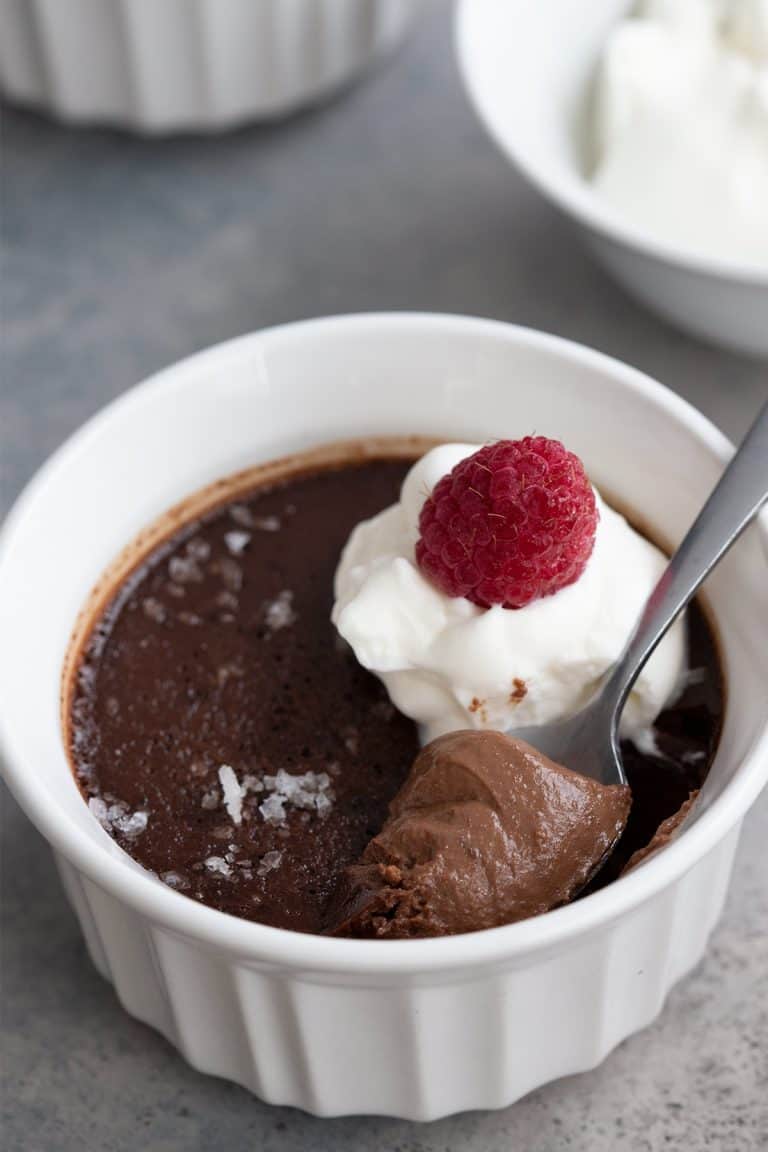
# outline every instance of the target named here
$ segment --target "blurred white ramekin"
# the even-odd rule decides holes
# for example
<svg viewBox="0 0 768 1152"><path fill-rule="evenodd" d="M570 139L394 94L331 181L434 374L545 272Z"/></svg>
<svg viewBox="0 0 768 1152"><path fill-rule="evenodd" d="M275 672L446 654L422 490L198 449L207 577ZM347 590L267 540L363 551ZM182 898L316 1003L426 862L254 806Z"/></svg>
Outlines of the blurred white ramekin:
<svg viewBox="0 0 768 1152"><path fill-rule="evenodd" d="M698 961L723 904L742 817L768 777L765 694L768 676L767 520L746 533L712 577L707 590L718 626L729 695L722 741L694 819L677 841L632 874L572 905L521 923L471 935L423 941L358 941L307 936L240 920L190 901L144 872L108 837L83 803L64 755L59 707L62 661L78 613L106 564L155 516L194 490L236 469L316 444L349 437L416 434L473 441L537 431L562 438L583 457L596 483L643 516L670 544L681 537L730 454L728 442L700 414L652 380L596 352L535 332L470 318L394 314L335 318L268 330L213 348L156 376L102 411L64 445L34 478L8 518L0 543L0 741L7 779L20 804L51 844L94 962L130 1013L161 1031L196 1068L238 1081L269 1102L297 1106L319 1114L380 1113L425 1120L461 1110L504 1106L546 1081L594 1066L621 1040L656 1017L672 984Z"/></svg>
<svg viewBox="0 0 768 1152"><path fill-rule="evenodd" d="M154 133L219 129L248 121L276 118L320 99L352 80L402 35L419 0L407 0L0 0L0 90L11 100L43 108L66 120L110 123Z"/></svg>
<svg viewBox="0 0 768 1152"><path fill-rule="evenodd" d="M659 240L608 203L585 177L590 145L590 93L602 49L612 26L634 6L631 0L461 0L456 23L457 52L467 91L486 129L503 152L540 193L583 229L586 239L599 260L633 296L670 321L697 336L749 354L768 356L768 268L760 263L722 259Z"/></svg>

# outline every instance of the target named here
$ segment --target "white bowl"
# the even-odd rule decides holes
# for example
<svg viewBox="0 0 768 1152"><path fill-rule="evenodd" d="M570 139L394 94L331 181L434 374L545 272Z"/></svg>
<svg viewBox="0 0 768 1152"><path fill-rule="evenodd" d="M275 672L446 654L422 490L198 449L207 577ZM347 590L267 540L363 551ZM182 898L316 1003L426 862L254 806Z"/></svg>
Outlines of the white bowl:
<svg viewBox="0 0 768 1152"><path fill-rule="evenodd" d="M722 906L742 817L768 776L764 685L768 679L768 583L762 544L768 543L767 523L749 531L710 579L709 592L721 635L729 698L722 741L694 822L674 844L627 877L572 905L509 927L451 938L393 942L329 939L265 927L199 905L155 880L119 849L92 817L75 785L63 748L58 706L62 663L76 616L103 569L137 532L172 503L220 476L271 457L340 438L411 433L472 440L537 431L562 438L583 457L596 482L645 515L672 543L682 535L729 455L728 441L696 411L647 377L593 351L535 332L472 318L393 314L336 318L273 329L218 346L163 372L107 407L69 440L40 471L12 510L0 540L0 737L8 783L27 814L51 843L94 962L130 1013L161 1031L196 1068L238 1081L266 1100L323 1114L380 1113L425 1120L461 1110L504 1106L548 1080L594 1066L621 1040L656 1017L672 984L698 961Z"/></svg>
<svg viewBox="0 0 768 1152"><path fill-rule="evenodd" d="M0 0L0 89L10 100L41 107L66 120L113 123L147 132L214 130L247 121L275 118L316 101L349 82L402 35L416 5L408 0Z"/></svg>
<svg viewBox="0 0 768 1152"><path fill-rule="evenodd" d="M540 193L581 226L595 255L630 293L659 314L697 336L751 354L768 355L768 267L703 256L657 239L605 202L584 176L589 134L589 94L599 57L610 28L634 6L630 0L463 0L457 13L456 44L465 84L481 120L500 148Z"/></svg>

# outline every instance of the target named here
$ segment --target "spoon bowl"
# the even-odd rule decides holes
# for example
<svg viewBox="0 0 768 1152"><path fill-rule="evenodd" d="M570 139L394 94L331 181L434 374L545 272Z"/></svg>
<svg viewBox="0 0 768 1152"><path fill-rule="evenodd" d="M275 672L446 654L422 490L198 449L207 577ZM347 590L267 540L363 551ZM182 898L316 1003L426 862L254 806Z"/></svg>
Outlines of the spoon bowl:
<svg viewBox="0 0 768 1152"><path fill-rule="evenodd" d="M528 743L557 763L571 768L604 784L626 784L627 780L620 754L618 735L618 718L614 704L602 688L586 706L568 718L543 725L515 729L511 735Z"/></svg>

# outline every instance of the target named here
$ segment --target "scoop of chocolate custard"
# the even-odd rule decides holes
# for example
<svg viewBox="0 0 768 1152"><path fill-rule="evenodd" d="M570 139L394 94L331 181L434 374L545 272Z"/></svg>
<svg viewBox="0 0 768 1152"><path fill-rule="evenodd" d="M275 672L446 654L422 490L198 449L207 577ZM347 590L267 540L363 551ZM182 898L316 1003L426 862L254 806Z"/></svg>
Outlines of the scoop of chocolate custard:
<svg viewBox="0 0 768 1152"><path fill-rule="evenodd" d="M596 872L622 832L628 817L632 796L627 786L605 786L555 763L526 743L496 732L459 731L440 737L421 749L408 778L390 805L390 816L379 834L369 842L359 862L347 868L328 915L326 931L334 935L395 938L435 936L475 931L524 919L570 901Z"/></svg>

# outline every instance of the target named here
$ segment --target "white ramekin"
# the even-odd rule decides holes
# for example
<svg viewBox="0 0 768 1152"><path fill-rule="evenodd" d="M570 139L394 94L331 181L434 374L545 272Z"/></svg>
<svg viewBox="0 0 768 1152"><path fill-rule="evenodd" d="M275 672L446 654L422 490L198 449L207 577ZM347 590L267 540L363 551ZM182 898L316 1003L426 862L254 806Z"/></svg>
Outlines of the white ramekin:
<svg viewBox="0 0 768 1152"><path fill-rule="evenodd" d="M633 296L664 317L697 336L751 354L768 355L768 267L709 257L657 239L605 201L584 176L589 136L589 96L600 53L611 27L629 11L635 0L493 0L462 0L457 14L456 46L466 87L483 124L502 151L543 196L582 227L591 249L607 269Z"/></svg>
<svg viewBox="0 0 768 1152"><path fill-rule="evenodd" d="M276 118L324 97L362 72L378 54L394 44L404 31L418 0L0 0L0 90L12 100L44 108L65 120L110 123L147 132L213 130L248 121Z"/></svg>
<svg viewBox="0 0 768 1152"><path fill-rule="evenodd" d="M656 1017L672 984L698 961L722 907L741 820L768 776L765 687L768 677L768 592L765 521L748 532L710 580L709 593L721 636L729 699L721 745L695 820L675 843L627 877L578 903L525 922L472 935L424 941L379 942L316 938L248 923L194 903L148 875L118 848L91 816L74 783L63 749L59 715L60 670L75 617L105 566L142 527L181 497L231 471L311 445L354 436L419 434L473 441L536 431L562 438L584 458L596 482L646 517L670 543L681 536L730 453L728 442L702 416L666 389L617 361L552 337L479 319L393 314L336 318L272 329L205 351L151 379L102 411L65 444L37 474L10 515L0 540L0 737L8 782L21 805L51 844L94 962L130 1013L161 1031L196 1068L238 1081L269 1102L294 1105L318 1114L380 1113L425 1120L461 1110L504 1106L546 1081L596 1065L618 1042Z"/></svg>

